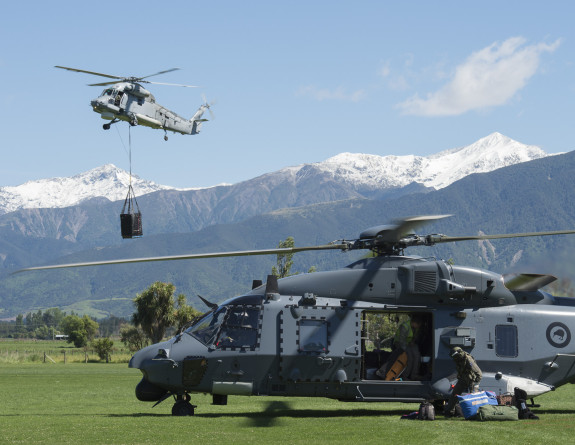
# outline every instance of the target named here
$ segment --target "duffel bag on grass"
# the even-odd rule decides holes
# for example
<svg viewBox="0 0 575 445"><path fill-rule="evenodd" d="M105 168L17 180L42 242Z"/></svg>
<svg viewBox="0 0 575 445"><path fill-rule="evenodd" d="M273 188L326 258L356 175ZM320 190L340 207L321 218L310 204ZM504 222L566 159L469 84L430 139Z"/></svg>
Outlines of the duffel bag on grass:
<svg viewBox="0 0 575 445"><path fill-rule="evenodd" d="M493 405L483 405L478 408L477 415L477 419L483 421L510 421L519 420L518 415L518 409L513 406L507 406L501 405L497 406Z"/></svg>
<svg viewBox="0 0 575 445"><path fill-rule="evenodd" d="M485 405L497 405L496 397L494 393L489 391L480 392L462 395L457 395L458 399L464 418L468 419L476 415L479 407Z"/></svg>

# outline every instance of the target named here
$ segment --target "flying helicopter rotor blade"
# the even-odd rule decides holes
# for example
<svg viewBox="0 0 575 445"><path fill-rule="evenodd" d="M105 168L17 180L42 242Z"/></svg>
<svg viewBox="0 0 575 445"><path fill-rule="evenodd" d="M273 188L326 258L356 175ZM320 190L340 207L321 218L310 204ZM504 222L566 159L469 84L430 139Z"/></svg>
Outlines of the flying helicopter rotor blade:
<svg viewBox="0 0 575 445"><path fill-rule="evenodd" d="M143 80L137 80L143 83L146 83L160 85L176 86L183 87L196 88L200 88L200 86L195 86L180 84L169 83L155 82Z"/></svg>
<svg viewBox="0 0 575 445"><path fill-rule="evenodd" d="M149 77L155 76L167 73L178 70L180 70L180 68L173 68L166 70L162 71L152 74L138 78L139 79L145 79Z"/></svg>
<svg viewBox="0 0 575 445"><path fill-rule="evenodd" d="M57 68L63 69L71 71L85 73L103 77L115 79L123 79L123 77L119 76L112 75L95 72L86 70L72 68L68 67L60 66L54 66ZM113 82L111 83L115 83L117 82Z"/></svg>
<svg viewBox="0 0 575 445"><path fill-rule="evenodd" d="M554 231L532 232L523 233L505 234L486 235L468 236L450 236L438 234L429 235L424 238L431 244L429 245L442 243L475 240L489 240L496 239L517 238L524 237L547 236L555 235L574 234L575 230L564 230L562 231Z"/></svg>
<svg viewBox="0 0 575 445"><path fill-rule="evenodd" d="M118 79L117 81L105 82L102 83L88 84L88 86L104 86L113 85L118 83Z"/></svg>
<svg viewBox="0 0 575 445"><path fill-rule="evenodd" d="M348 250L351 244L347 242L343 242L339 244L331 244L315 246L254 250L206 253L141 258L111 260L90 262L51 265L26 268L19 270L13 273L18 273L26 271L58 269L67 268L96 266L103 265L110 265L151 262L178 260L217 258L247 256L282 254L292 254L307 251L334 250Z"/></svg>

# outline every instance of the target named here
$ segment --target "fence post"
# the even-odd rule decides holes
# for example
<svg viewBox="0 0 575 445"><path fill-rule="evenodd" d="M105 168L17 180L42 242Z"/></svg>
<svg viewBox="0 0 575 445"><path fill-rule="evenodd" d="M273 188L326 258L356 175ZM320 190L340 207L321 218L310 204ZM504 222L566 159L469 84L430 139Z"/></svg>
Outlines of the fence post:
<svg viewBox="0 0 575 445"><path fill-rule="evenodd" d="M64 354L64 364L68 363L67 362L66 353L65 349L63 352Z"/></svg>

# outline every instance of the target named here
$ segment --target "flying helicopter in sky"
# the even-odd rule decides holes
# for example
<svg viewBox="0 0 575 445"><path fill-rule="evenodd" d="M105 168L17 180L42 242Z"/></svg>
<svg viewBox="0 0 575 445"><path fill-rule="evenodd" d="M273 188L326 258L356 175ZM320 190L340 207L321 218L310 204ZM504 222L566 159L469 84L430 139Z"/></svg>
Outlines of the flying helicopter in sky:
<svg viewBox="0 0 575 445"><path fill-rule="evenodd" d="M194 88L198 86L153 82L144 79L177 70L180 68L173 68L142 77L123 77L79 69L61 66L54 66L57 68L114 79L113 81L92 84L88 86L106 86L100 96L90 102L94 111L100 114L102 118L111 121L102 125L105 131L110 129L111 125L120 121L129 122L131 126L142 125L155 129L163 129L165 133L164 140L168 140L167 131L194 135L199 134L202 124L208 120L203 118L203 114L207 110L211 112L211 105L205 100L191 119L184 118L156 102L155 97L140 84L144 83Z"/></svg>
<svg viewBox="0 0 575 445"><path fill-rule="evenodd" d="M503 395L521 387L531 399L575 380L575 299L550 295L540 289L555 280L554 276L531 274L502 275L482 269L455 265L442 260L405 255L406 248L464 241L574 234L575 230L474 236L418 235L413 231L425 224L451 215L408 217L389 225L376 226L366 230L356 239L315 246L183 255L43 266L24 270L48 269L156 261L281 254L323 250L351 251L365 249L373 253L341 269L290 276L278 280L269 275L266 284L255 281L251 291L218 304L207 302L209 311L168 340L147 347L135 353L128 366L141 370L143 376L136 388L136 397L142 401L159 403L173 396L172 415L193 415L197 407L190 402L193 393L211 393L214 404L225 405L229 395L255 395L325 397L343 401L370 402L398 401L403 402L442 401L448 399L456 379L454 365L450 357L451 349L458 346L472 354L483 372L481 388ZM418 358L414 359L409 375L381 378L376 371L391 357L388 351L370 349L369 324L383 318L390 319L401 316L419 320Z"/></svg>

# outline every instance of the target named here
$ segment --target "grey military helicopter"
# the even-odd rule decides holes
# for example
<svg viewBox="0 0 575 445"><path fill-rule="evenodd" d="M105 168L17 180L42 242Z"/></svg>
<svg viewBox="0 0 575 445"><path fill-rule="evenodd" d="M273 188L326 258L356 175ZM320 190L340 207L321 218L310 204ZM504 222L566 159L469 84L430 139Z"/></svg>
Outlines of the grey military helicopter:
<svg viewBox="0 0 575 445"><path fill-rule="evenodd" d="M193 415L196 407L190 403L193 393L211 393L214 404L225 405L229 395L307 396L359 402L414 402L447 400L456 379L454 365L450 357L451 348L458 346L473 354L483 373L481 389L509 395L518 386L532 399L575 380L575 346L571 330L575 328L575 299L553 296L539 289L556 279L548 275L522 274L507 276L476 268L455 265L442 260L405 255L404 249L414 246L432 246L438 243L567 234L574 234L575 230L511 234L452 237L440 234L416 235L413 230L424 224L449 215L408 217L390 225L377 226L362 232L358 239L337 241L327 245L145 258L49 266L25 270L155 261L292 253L321 250L370 250L374 255L357 260L342 269L290 276L279 280L269 275L266 285L256 281L249 292L217 304L202 299L211 309L169 340L149 346L135 353L129 363L129 367L140 369L143 375L135 391L140 401L159 403L173 396L172 415ZM382 379L375 373L383 360L381 351L369 351L368 325L379 317L393 318L401 315L416 317L422 322L419 360L414 364L416 371L406 378Z"/></svg>
<svg viewBox="0 0 575 445"><path fill-rule="evenodd" d="M177 70L179 68L173 68L143 77L123 77L61 66L54 66L57 68L114 79L114 81L91 84L88 86L102 86L106 87L98 98L92 100L91 105L94 111L100 114L102 118L111 121L102 125L105 130L109 130L112 124L122 121L129 122L131 126L142 125L155 129L163 129L165 133L164 140L168 141L167 130L176 133L195 135L199 133L202 125L207 119L201 118L206 110L211 111L211 105L205 100L191 119L184 118L157 103L155 97L140 84L144 83L194 88L198 86L153 82L144 79Z"/></svg>

